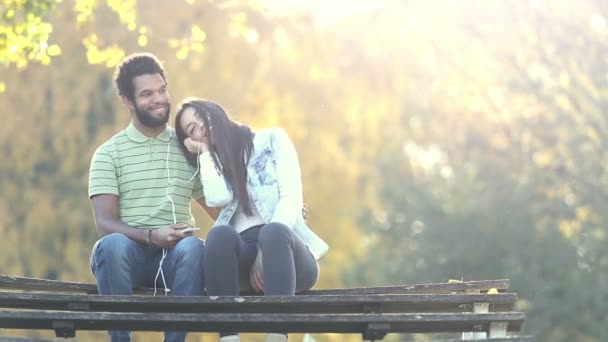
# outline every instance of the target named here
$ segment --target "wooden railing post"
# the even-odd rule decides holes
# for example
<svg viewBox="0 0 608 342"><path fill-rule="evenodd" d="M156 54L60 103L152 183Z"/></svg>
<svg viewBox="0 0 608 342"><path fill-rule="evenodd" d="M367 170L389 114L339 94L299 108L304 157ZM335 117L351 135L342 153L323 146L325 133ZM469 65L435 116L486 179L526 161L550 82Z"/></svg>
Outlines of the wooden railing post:
<svg viewBox="0 0 608 342"><path fill-rule="evenodd" d="M489 334L489 338L506 338L507 336L507 322L491 322L490 325Z"/></svg>
<svg viewBox="0 0 608 342"><path fill-rule="evenodd" d="M487 333L483 327L477 327L476 331L470 332L464 332L462 335L462 340L478 340L487 339ZM489 313L489 303L473 303L473 313Z"/></svg>
<svg viewBox="0 0 608 342"><path fill-rule="evenodd" d="M363 340L368 340L372 341L381 340L385 337L390 330L390 324L386 323L369 323L366 328L364 333L362 334Z"/></svg>

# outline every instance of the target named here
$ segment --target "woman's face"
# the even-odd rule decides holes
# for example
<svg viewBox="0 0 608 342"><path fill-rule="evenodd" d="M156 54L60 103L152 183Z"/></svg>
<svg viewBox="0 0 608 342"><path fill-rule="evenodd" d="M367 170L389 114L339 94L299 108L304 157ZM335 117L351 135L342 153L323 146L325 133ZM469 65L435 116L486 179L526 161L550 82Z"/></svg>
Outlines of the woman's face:
<svg viewBox="0 0 608 342"><path fill-rule="evenodd" d="M197 112L191 107L187 107L183 112L180 120L180 124L188 137L196 141L208 143L207 137L208 133L205 127L204 122Z"/></svg>

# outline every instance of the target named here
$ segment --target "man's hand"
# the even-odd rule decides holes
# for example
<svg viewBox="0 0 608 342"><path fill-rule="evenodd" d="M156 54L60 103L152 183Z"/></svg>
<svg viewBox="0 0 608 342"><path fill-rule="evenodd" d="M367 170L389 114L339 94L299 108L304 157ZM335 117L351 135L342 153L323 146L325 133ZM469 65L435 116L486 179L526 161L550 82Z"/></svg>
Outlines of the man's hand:
<svg viewBox="0 0 608 342"><path fill-rule="evenodd" d="M306 203L304 203L302 209L302 215L305 223L308 224L308 211Z"/></svg>
<svg viewBox="0 0 608 342"><path fill-rule="evenodd" d="M263 273L262 252L258 248L258 253L250 271L250 284L252 288L256 293L260 293L263 289L264 285L263 284Z"/></svg>
<svg viewBox="0 0 608 342"><path fill-rule="evenodd" d="M181 234L180 230L188 227L188 224L179 223L159 228L153 229L151 233L151 242L152 244L162 248L173 248L179 241L185 237L190 236L190 234Z"/></svg>

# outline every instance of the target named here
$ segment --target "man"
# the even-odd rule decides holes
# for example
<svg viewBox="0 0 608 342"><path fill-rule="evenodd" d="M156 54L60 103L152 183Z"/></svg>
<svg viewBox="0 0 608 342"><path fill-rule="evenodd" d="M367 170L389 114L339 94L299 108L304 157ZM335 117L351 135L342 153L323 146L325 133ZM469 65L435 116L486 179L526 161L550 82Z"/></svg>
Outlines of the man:
<svg viewBox="0 0 608 342"><path fill-rule="evenodd" d="M170 101L164 69L159 60L152 54L133 54L125 58L117 67L115 73L115 87L123 103L130 111L132 120L130 124L99 147L92 158L89 177L89 194L92 204L96 227L100 237L92 251L91 266L97 282L99 293L103 295L131 295L133 287L141 286L158 287L173 296L202 295L204 286L203 271L204 242L191 234L179 231L195 224L191 212L191 199L197 200L213 218L218 214L205 206L200 179L193 174L197 171L188 164L178 145L174 129L167 126L170 113ZM109 331L112 342L130 341L130 333L126 331ZM165 342L185 341L186 332L165 332Z"/></svg>

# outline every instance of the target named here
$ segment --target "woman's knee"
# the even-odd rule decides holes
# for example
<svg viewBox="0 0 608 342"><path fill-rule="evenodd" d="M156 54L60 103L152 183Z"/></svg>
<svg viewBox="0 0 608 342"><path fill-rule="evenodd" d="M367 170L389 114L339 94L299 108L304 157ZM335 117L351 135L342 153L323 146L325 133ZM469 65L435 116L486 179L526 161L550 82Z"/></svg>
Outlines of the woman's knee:
<svg viewBox="0 0 608 342"><path fill-rule="evenodd" d="M319 270L318 263L314 260L309 265L299 272L297 272L296 287L296 292L307 290L311 288L315 285L318 280L319 274Z"/></svg>
<svg viewBox="0 0 608 342"><path fill-rule="evenodd" d="M206 244L206 248L228 247L234 245L238 242L239 236L235 229L229 226L225 225L221 225L215 227L211 229L207 235Z"/></svg>
<svg viewBox="0 0 608 342"><path fill-rule="evenodd" d="M293 232L290 228L283 224L275 222L271 222L263 226L259 234L259 240L262 246L274 245L279 244L292 244L293 240Z"/></svg>

